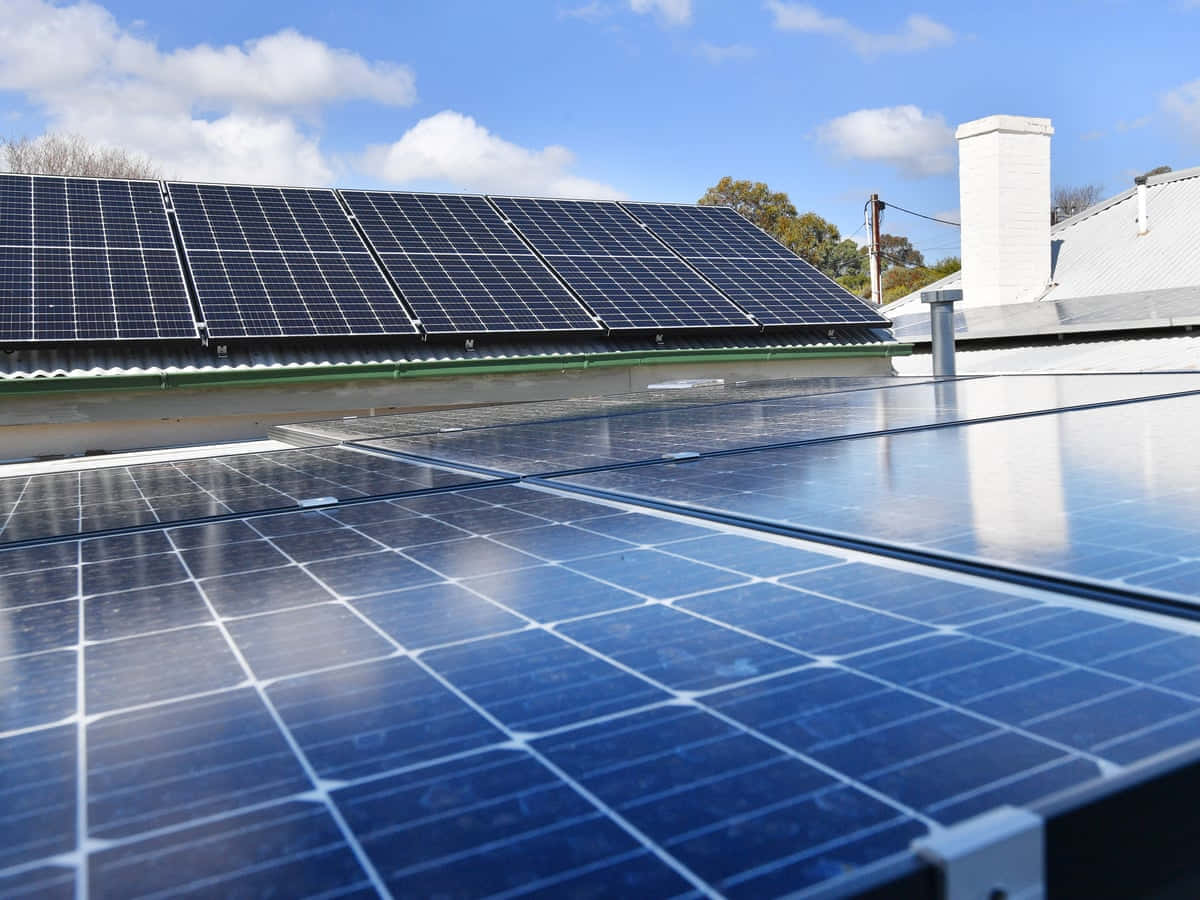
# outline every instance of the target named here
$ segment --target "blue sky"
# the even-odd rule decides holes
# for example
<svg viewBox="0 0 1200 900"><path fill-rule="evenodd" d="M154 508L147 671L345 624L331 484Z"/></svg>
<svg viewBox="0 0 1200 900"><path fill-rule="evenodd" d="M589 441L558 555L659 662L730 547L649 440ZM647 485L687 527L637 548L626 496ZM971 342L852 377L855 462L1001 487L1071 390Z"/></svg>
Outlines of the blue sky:
<svg viewBox="0 0 1200 900"><path fill-rule="evenodd" d="M1162 163L1179 168L1200 164L1200 0L984 5L932 2L915 5L693 0L542 0L310 3L232 0L164 4L159 0L88 3L0 0L0 133L16 136L63 129L146 153L174 177L251 182L325 184L692 201L723 175L764 181L853 234L869 193L922 212L953 215L958 205L953 127L994 112L1051 117L1054 184L1097 182L1110 194L1125 189L1134 173ZM931 258L956 252L956 230L893 214L884 229L908 235Z"/></svg>

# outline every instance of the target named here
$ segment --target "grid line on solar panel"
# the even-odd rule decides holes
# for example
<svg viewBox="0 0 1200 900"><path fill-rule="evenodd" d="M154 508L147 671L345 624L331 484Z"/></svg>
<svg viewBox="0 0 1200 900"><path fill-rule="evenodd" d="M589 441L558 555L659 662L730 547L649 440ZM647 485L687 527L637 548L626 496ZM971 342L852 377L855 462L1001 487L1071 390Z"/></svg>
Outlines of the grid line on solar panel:
<svg viewBox="0 0 1200 900"><path fill-rule="evenodd" d="M766 325L887 324L887 320L872 308L730 208L726 207L621 202L624 207L724 293Z"/></svg>
<svg viewBox="0 0 1200 900"><path fill-rule="evenodd" d="M341 196L364 230L387 271L427 332L435 333L570 331L598 331L600 326L492 208L484 197L390 192L341 191Z"/></svg>
<svg viewBox="0 0 1200 900"><path fill-rule="evenodd" d="M298 337L327 335L414 334L417 330L330 189L283 188L170 182L168 187L209 333L215 337Z"/></svg>
<svg viewBox="0 0 1200 900"><path fill-rule="evenodd" d="M755 327L754 320L704 280L615 202L492 197L492 201L566 282L611 329Z"/></svg>
<svg viewBox="0 0 1200 900"><path fill-rule="evenodd" d="M158 182L4 174L0 176L0 338L16 341L67 341L117 339L195 338L197 331Z"/></svg>

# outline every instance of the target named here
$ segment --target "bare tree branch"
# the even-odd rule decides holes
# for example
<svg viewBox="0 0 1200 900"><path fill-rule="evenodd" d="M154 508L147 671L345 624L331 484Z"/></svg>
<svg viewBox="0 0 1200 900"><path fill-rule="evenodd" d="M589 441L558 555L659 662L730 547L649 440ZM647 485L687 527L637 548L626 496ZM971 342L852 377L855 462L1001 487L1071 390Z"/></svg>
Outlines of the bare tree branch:
<svg viewBox="0 0 1200 900"><path fill-rule="evenodd" d="M94 144L77 134L48 133L37 138L0 139L0 149L5 171L24 174L41 174L86 177L103 177L137 179L156 179L160 177L159 170L150 159L124 149Z"/></svg>
<svg viewBox="0 0 1200 900"><path fill-rule="evenodd" d="M1055 213L1056 219L1061 220L1074 215L1094 205L1104 198L1104 187L1096 183L1075 186L1060 186L1054 189L1052 200L1052 209Z"/></svg>

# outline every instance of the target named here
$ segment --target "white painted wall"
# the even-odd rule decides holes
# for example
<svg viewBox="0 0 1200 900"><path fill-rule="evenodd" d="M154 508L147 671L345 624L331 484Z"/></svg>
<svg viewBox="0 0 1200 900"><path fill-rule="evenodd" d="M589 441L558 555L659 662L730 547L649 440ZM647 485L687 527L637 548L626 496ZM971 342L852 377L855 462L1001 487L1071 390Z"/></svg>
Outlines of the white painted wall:
<svg viewBox="0 0 1200 900"><path fill-rule="evenodd" d="M963 307L991 306L1036 300L1045 289L1050 275L1050 141L1053 130L1050 119L995 115L962 124L957 128L962 236Z"/></svg>

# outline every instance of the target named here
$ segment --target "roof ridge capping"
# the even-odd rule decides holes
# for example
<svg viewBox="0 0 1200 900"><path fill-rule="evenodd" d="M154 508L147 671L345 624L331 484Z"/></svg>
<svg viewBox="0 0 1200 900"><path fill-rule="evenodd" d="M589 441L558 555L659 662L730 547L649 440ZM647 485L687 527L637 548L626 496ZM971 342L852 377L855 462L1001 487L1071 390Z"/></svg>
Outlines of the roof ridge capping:
<svg viewBox="0 0 1200 900"><path fill-rule="evenodd" d="M955 134L956 141L994 132L1041 135L1050 136L1054 134L1054 129L1049 118L1007 115L991 115L961 124L957 128Z"/></svg>

